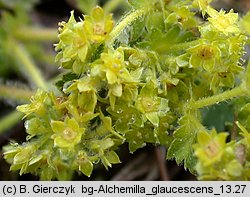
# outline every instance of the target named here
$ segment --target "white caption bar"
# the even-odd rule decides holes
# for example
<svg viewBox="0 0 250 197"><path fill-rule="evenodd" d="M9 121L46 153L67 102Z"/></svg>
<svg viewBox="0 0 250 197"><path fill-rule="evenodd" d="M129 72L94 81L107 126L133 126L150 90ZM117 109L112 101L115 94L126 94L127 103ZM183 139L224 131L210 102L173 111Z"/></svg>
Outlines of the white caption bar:
<svg viewBox="0 0 250 197"><path fill-rule="evenodd" d="M12 182L5 181L0 183L0 196L7 197L13 196L22 197L68 197L85 197L89 196L112 197L147 197L151 196L168 197L199 197L197 196L206 197L219 197L217 196L226 197L250 197L250 182L240 181L235 182L209 181L199 182L189 181L171 182L149 181L135 181L127 182L123 181L119 182L109 181L92 181L94 182L87 181L79 182L81 181L73 182L41 182L37 181L29 182L20 182L16 181Z"/></svg>

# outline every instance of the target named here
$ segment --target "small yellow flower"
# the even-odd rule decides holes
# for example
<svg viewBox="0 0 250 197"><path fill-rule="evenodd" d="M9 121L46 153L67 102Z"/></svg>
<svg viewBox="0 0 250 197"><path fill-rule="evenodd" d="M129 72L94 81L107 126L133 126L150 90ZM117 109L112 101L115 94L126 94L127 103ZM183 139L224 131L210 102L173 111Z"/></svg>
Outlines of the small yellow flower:
<svg viewBox="0 0 250 197"><path fill-rule="evenodd" d="M140 94L137 99L135 103L135 107L142 113L146 116L146 117L153 125L158 127L159 125L160 118L158 117L164 116L168 111L169 110L168 105L168 100L164 98L158 97L157 93L157 89L155 88L155 84L151 81L146 84L143 87L140 92Z"/></svg>
<svg viewBox="0 0 250 197"><path fill-rule="evenodd" d="M213 71L216 61L219 60L220 56L221 53L219 48L213 43L204 43L206 42L202 43L193 47L189 48L188 51L191 55L190 60L189 62L191 67L195 68L202 67L206 70L209 71Z"/></svg>
<svg viewBox="0 0 250 197"><path fill-rule="evenodd" d="M210 165L221 160L221 158L225 150L226 146L226 139L228 135L228 133L221 133L217 134L215 130L212 130L210 134L206 131L202 131L198 133L197 138L198 142L194 145L195 153L195 154L198 158L203 164L205 166Z"/></svg>
<svg viewBox="0 0 250 197"><path fill-rule="evenodd" d="M224 12L226 11L221 10L218 12L214 9L210 7L207 8L207 13L209 14L210 18L208 18L209 22L218 30L222 32L226 35L227 35L230 33L239 33L239 28L236 23L238 19L238 15L237 13L233 13L233 9L232 11L231 9L229 13Z"/></svg>
<svg viewBox="0 0 250 197"><path fill-rule="evenodd" d="M87 56L90 45L90 44L84 31L84 25L83 21L77 22L76 21L74 17L74 13L72 10L71 15L69 20L67 23L65 22L60 23L59 33L59 37L60 41L59 42L56 46L56 50L61 52L57 53L56 60L56 61L61 63L63 67L68 68L68 66L67 62L74 61L77 59L84 63Z"/></svg>
<svg viewBox="0 0 250 197"><path fill-rule="evenodd" d="M37 113L36 114L41 116L45 114L43 113L47 113L46 112L45 104L49 97L47 92L45 92L41 90L37 90L36 94L33 96L32 96L30 100L32 102L29 104L25 104L17 107L17 110L25 114L24 118L28 116L33 113Z"/></svg>
<svg viewBox="0 0 250 197"><path fill-rule="evenodd" d="M85 19L84 24L84 28L86 32L88 35L88 37L92 42L97 43L102 42L111 31L113 29L113 25L114 23L112 19L112 15L110 14L106 15L101 7L97 6L92 11L91 16L85 16L84 19Z"/></svg>
<svg viewBox="0 0 250 197"><path fill-rule="evenodd" d="M54 141L55 146L57 146L61 148L72 148L77 144L80 142L82 135L83 134L85 130L84 128L80 128L76 120L72 118L66 117L65 121L64 122L60 121L52 121L51 123L51 127L54 133L51 138L55 140Z"/></svg>
<svg viewBox="0 0 250 197"><path fill-rule="evenodd" d="M102 70L105 72L106 72L106 77L108 81L109 84L113 84L118 83L118 84L123 81L131 81L131 77L128 70L126 68L124 60L124 54L122 50L123 49L118 49L115 51L109 51L109 53L103 53L101 54L101 58L103 62Z"/></svg>

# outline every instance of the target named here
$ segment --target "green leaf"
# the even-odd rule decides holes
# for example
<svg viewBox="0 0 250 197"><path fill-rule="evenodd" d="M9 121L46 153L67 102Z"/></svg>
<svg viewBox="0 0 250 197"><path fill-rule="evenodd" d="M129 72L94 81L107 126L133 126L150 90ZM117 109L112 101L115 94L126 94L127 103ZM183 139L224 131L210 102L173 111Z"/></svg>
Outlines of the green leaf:
<svg viewBox="0 0 250 197"><path fill-rule="evenodd" d="M146 36L144 40L144 42L138 43L139 47L144 48L149 48L160 54L167 54L176 53L174 49L174 52L172 49L175 44L186 42L187 42L193 39L193 34L190 32L185 31L180 27L177 25L171 25L169 28L164 31L159 30L156 26L153 30L147 30L149 31ZM183 50L181 47L180 51ZM147 43L144 45L142 44Z"/></svg>
<svg viewBox="0 0 250 197"><path fill-rule="evenodd" d="M152 97L156 95L156 91L158 90L156 90L154 82L153 82L151 79L148 83L143 86L140 92L140 96L145 97Z"/></svg>
<svg viewBox="0 0 250 197"><path fill-rule="evenodd" d="M127 84L129 85L125 85L123 89L122 98L123 101L124 99L124 102L129 103L133 103L136 99L138 95L138 91L137 86L132 84L133 85Z"/></svg>
<svg viewBox="0 0 250 197"><path fill-rule="evenodd" d="M108 170L108 167L112 167L112 164L108 161L106 157L102 155L103 156L100 156L102 164L103 164L106 170Z"/></svg>
<svg viewBox="0 0 250 197"><path fill-rule="evenodd" d="M94 91L87 91L89 92L85 92L78 94L78 104L81 109L83 109L88 112L92 112L93 113L95 109L97 102L97 97Z"/></svg>
<svg viewBox="0 0 250 197"><path fill-rule="evenodd" d="M241 122L241 123L248 131L250 128L250 114L249 116L250 112L250 103L248 103L242 107L241 108L238 114L238 121Z"/></svg>
<svg viewBox="0 0 250 197"><path fill-rule="evenodd" d="M174 24L178 22L178 17L177 13L172 13L168 15L165 21L165 22L170 24Z"/></svg>
<svg viewBox="0 0 250 197"><path fill-rule="evenodd" d="M238 162L240 161L234 160L231 161L231 162L226 165L226 170L228 171L229 175L236 177L240 177L242 175L243 169L242 165Z"/></svg>
<svg viewBox="0 0 250 197"><path fill-rule="evenodd" d="M51 127L53 131L53 132L57 133L61 133L65 128L66 127L64 122L60 121L53 121L52 119L51 123Z"/></svg>
<svg viewBox="0 0 250 197"><path fill-rule="evenodd" d="M167 159L175 159L177 163L178 164L179 164L184 161L184 167L189 169L192 172L196 162L193 152L193 150L192 146L195 142L197 133L202 127L198 119L191 114L185 114L179 121L180 126L174 133L174 139L170 146L168 150L167 157Z"/></svg>
<svg viewBox="0 0 250 197"><path fill-rule="evenodd" d="M73 72L77 74L81 74L83 69L83 65L81 61L77 59L78 60L75 60L72 66L72 68Z"/></svg>
<svg viewBox="0 0 250 197"><path fill-rule="evenodd" d="M114 119L117 119L115 125L115 130L120 133L123 134L124 134L128 131L130 127L143 127L145 121L142 116L142 115L138 110L133 107L129 107L124 103L119 104L121 105L116 105L112 110L110 106L107 110L111 115L112 115Z"/></svg>
<svg viewBox="0 0 250 197"><path fill-rule="evenodd" d="M31 135L31 137L36 136L34 135L39 135L44 134L50 131L48 130L50 129L46 128L46 122L44 122L40 119L36 118L31 118L33 119L28 120L25 122L25 126L27 133Z"/></svg>
<svg viewBox="0 0 250 197"><path fill-rule="evenodd" d="M98 59L100 58L100 56L104 49L104 44L102 44L98 46L94 52L90 51L92 52L91 55L90 60L91 58L91 62L93 62Z"/></svg>
<svg viewBox="0 0 250 197"><path fill-rule="evenodd" d="M79 59L83 62L85 62L88 52L88 47L86 44L85 46L80 48L79 50L78 48L78 55ZM81 65L77 66L80 67L79 69L76 69L76 71L80 70L81 68Z"/></svg>
<svg viewBox="0 0 250 197"><path fill-rule="evenodd" d="M90 148L97 151L103 150L107 150L108 149L115 145L114 141L110 138L106 138L108 139L96 140L91 140L90 143Z"/></svg>
<svg viewBox="0 0 250 197"><path fill-rule="evenodd" d="M63 85L67 82L71 81L75 79L78 79L78 75L74 73L70 72L62 76L62 79L55 83L57 84L55 84L59 90L62 90L63 89Z"/></svg>
<svg viewBox="0 0 250 197"><path fill-rule="evenodd" d="M137 149L142 148L146 146L146 143L142 141L134 141L136 140L132 141L129 143L129 149L130 153L134 153Z"/></svg>
<svg viewBox="0 0 250 197"><path fill-rule="evenodd" d="M189 57L187 53L186 53L182 55L181 55L176 58L176 62L179 67L187 67L189 64Z"/></svg>
<svg viewBox="0 0 250 197"><path fill-rule="evenodd" d="M206 108L202 109L202 120L203 124L209 129L216 128L216 130L221 131L225 130L226 123L229 122L233 122L234 116L233 118L234 112L233 107L231 103L219 103L221 104L211 106L211 107Z"/></svg>
<svg viewBox="0 0 250 197"><path fill-rule="evenodd" d="M150 113L146 113L145 115L147 118L154 126L158 127L159 123L159 119L158 114L157 112L148 112Z"/></svg>
<svg viewBox="0 0 250 197"><path fill-rule="evenodd" d="M88 160L84 160L83 164L82 162L80 166L79 165L79 170L84 174L89 177L90 177L91 174L93 170L93 163L92 162Z"/></svg>
<svg viewBox="0 0 250 197"><path fill-rule="evenodd" d="M41 181L45 181L52 180L54 177L54 170L55 172L54 168L50 167L51 166L47 166L43 168L40 173L40 179Z"/></svg>
<svg viewBox="0 0 250 197"><path fill-rule="evenodd" d="M163 13L161 12L153 12L155 13L151 13L147 16L146 23L146 27L148 30L152 30L158 28L156 29L163 30L164 30L165 26L164 24L164 20Z"/></svg>
<svg viewBox="0 0 250 197"><path fill-rule="evenodd" d="M134 20L134 25L129 27L130 29L131 27L130 34L131 34L130 36L129 45L132 46L137 43L137 42L143 35L146 31L145 30L145 17L141 17L143 18L140 18L135 21Z"/></svg>
<svg viewBox="0 0 250 197"><path fill-rule="evenodd" d="M129 144L129 151L132 153L136 151L136 150L145 146L146 146L146 143L156 143L157 141L156 137L155 139L155 134L153 129L152 128L150 123L147 124L143 127L131 129L125 134L126 138L126 140Z"/></svg>
<svg viewBox="0 0 250 197"><path fill-rule="evenodd" d="M108 163L115 164L121 163L120 162L120 160L118 155L113 151L110 151L106 153L105 155L106 159L110 162Z"/></svg>
<svg viewBox="0 0 250 197"><path fill-rule="evenodd" d="M113 95L117 97L121 97L122 95L122 90L123 92L122 88L122 85L117 83L114 84L110 86L110 90Z"/></svg>
<svg viewBox="0 0 250 197"><path fill-rule="evenodd" d="M160 121L159 126L156 130L157 138L159 139L159 143L164 146L168 148L173 140L173 136L171 135L170 134L169 130L170 130L173 124L175 124L176 118L171 112L169 113L168 113L163 117L160 118Z"/></svg>

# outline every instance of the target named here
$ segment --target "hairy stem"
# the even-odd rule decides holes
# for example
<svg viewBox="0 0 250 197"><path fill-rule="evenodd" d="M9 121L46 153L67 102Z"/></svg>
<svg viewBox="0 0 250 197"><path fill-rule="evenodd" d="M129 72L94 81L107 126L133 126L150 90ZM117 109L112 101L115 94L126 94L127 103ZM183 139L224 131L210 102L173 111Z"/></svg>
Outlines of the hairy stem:
<svg viewBox="0 0 250 197"><path fill-rule="evenodd" d="M11 128L14 125L20 121L23 116L24 115L20 112L14 111L8 114L8 115L1 119L0 120L0 133L2 133L7 130Z"/></svg>
<svg viewBox="0 0 250 197"><path fill-rule="evenodd" d="M22 65L21 71L38 87L44 90L47 90L47 86L45 81L43 77L38 69L32 60L29 55L26 51L24 47L17 42L13 40L12 41L12 46L13 54L15 54L15 57L18 62Z"/></svg>
<svg viewBox="0 0 250 197"><path fill-rule="evenodd" d="M230 90L226 91L220 94L215 95L210 97L204 98L197 101L192 101L189 103L189 107L192 109L196 109L205 107L206 106L213 105L213 104L221 102L226 100L231 99L235 97L242 96L246 95L247 93L246 89L242 85Z"/></svg>
<svg viewBox="0 0 250 197"><path fill-rule="evenodd" d="M38 28L24 27L26 26L16 29L18 30L14 32L15 39L16 38L20 40L27 41L39 41L54 42L58 41L58 39L57 30L53 28Z"/></svg>
<svg viewBox="0 0 250 197"><path fill-rule="evenodd" d="M120 22L119 23L111 32L108 39L106 41L108 45L112 45L115 40L125 28L131 24L134 21L138 18L148 13L149 9L140 9L132 12L128 15Z"/></svg>
<svg viewBox="0 0 250 197"><path fill-rule="evenodd" d="M33 94L33 92L29 90L21 89L17 87L13 86L0 85L0 97L2 97L11 100L24 103L28 102L30 98Z"/></svg>

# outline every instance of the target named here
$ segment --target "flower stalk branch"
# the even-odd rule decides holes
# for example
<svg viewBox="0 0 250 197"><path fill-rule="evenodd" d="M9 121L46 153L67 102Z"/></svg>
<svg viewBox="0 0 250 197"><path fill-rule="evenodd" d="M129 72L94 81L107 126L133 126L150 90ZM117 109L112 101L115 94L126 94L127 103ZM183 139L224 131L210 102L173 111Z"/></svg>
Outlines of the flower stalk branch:
<svg viewBox="0 0 250 197"><path fill-rule="evenodd" d="M125 28L138 18L148 13L149 9L141 9L134 11L129 14L114 28L109 35L109 37L106 42L107 42L107 45L112 45L115 40Z"/></svg>
<svg viewBox="0 0 250 197"><path fill-rule="evenodd" d="M32 60L26 52L25 48L17 42L13 40L12 41L13 51L18 62L20 62L23 68L21 68L21 71L25 73L24 74L28 75L30 80L35 83L36 86L41 89L46 90L48 89L45 80L38 69L37 68Z"/></svg>
<svg viewBox="0 0 250 197"><path fill-rule="evenodd" d="M212 105L218 103L219 103L226 100L235 98L236 97L248 95L246 90L243 86L239 86L231 90L226 91L220 94L215 95L210 97L204 98L197 101L191 101L189 104L189 108L193 109L197 109Z"/></svg>
<svg viewBox="0 0 250 197"><path fill-rule="evenodd" d="M30 98L33 94L33 92L29 90L21 89L14 86L12 86L0 85L0 93L1 97L6 98L10 100L11 100L23 103L29 102Z"/></svg>
<svg viewBox="0 0 250 197"><path fill-rule="evenodd" d="M35 41L44 42L42 41L50 42L54 42L58 41L58 37L57 30L53 28L34 28L28 27L22 26L24 27L20 27L17 31L14 32L14 36L18 39L24 41Z"/></svg>

